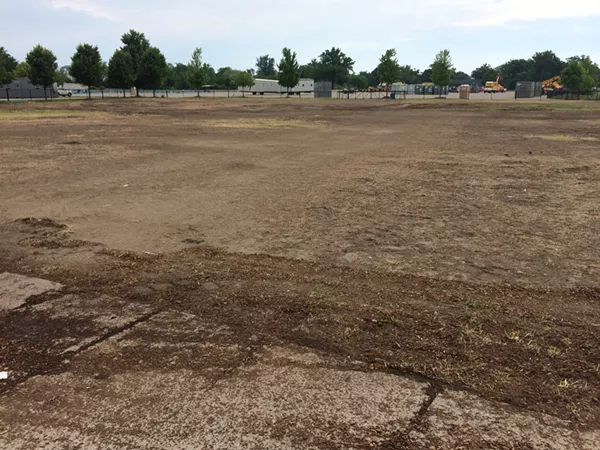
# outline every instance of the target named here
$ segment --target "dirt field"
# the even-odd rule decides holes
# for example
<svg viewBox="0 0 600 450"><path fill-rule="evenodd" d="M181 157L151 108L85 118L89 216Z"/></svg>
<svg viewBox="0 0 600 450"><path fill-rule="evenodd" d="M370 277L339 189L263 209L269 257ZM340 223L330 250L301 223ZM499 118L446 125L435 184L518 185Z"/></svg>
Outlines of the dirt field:
<svg viewBox="0 0 600 450"><path fill-rule="evenodd" d="M83 297L100 292L152 306L153 312L174 308L235 330L241 343L256 335L369 364L369 370L412 375L430 382L434 393L455 388L531 411L571 421L577 429L600 427L600 133L600 110L586 110L584 104L554 111L552 102L479 104L442 101L383 103L379 101L249 100L117 100L0 105L0 272L16 272L59 282ZM6 315L0 342L0 363L21 375L0 387L7 396L14 387L36 374L66 370L62 360L48 351L48 339L83 326L77 320L31 324L23 311ZM138 359L123 357L109 366L112 372L133 370ZM91 374L102 364L88 357ZM149 362L158 356L149 351L144 357ZM390 441L383 448L402 448Z"/></svg>

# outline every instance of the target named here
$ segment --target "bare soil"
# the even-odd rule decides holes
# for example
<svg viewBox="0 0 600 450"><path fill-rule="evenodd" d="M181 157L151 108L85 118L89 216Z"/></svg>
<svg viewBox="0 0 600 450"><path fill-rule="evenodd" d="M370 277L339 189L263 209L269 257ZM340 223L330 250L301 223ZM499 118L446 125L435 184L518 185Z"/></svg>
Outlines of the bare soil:
<svg viewBox="0 0 600 450"><path fill-rule="evenodd" d="M68 286L79 295L105 294L151 305L154 311L175 308L236 329L241 340L258 335L370 363L374 370L408 373L446 386L469 390L481 396L572 420L583 427L600 426L600 255L600 141L600 111L556 111L548 109L463 107L460 103L290 100L164 100L156 99L5 105L0 108L0 217L0 270L42 277ZM88 324L63 319L31 324L22 309L8 315L0 337L0 364L27 375L65 370L61 359L49 356L45 345L50 334L86 333ZM112 370L127 370L136 358L122 357Z"/></svg>

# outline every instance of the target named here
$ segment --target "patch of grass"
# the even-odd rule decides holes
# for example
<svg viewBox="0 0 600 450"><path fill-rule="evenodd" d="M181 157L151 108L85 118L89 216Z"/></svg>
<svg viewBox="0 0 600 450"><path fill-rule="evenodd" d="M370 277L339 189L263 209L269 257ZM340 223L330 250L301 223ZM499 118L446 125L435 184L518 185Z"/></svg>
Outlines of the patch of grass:
<svg viewBox="0 0 600 450"><path fill-rule="evenodd" d="M290 128L313 128L322 124L322 122L314 121L309 121L297 119L289 119L261 118L259 119L243 119L221 120L208 121L204 122L209 126L216 128L245 129L267 129Z"/></svg>
<svg viewBox="0 0 600 450"><path fill-rule="evenodd" d="M465 304L466 306L472 309L480 309L484 306L478 300L474 299L470 299L465 302Z"/></svg>
<svg viewBox="0 0 600 450"><path fill-rule="evenodd" d="M521 339L521 335L519 331L513 330L514 331L505 332L505 334L507 337L509 339L514 342L519 342Z"/></svg>
<svg viewBox="0 0 600 450"><path fill-rule="evenodd" d="M571 135L526 135L525 138L530 139L539 139L552 141L567 142L586 141L590 142L594 142L598 141L598 138L592 137L582 137Z"/></svg>
<svg viewBox="0 0 600 450"><path fill-rule="evenodd" d="M562 351L557 347L553 346L549 346L547 350L548 355L554 358L560 355L561 355Z"/></svg>
<svg viewBox="0 0 600 450"><path fill-rule="evenodd" d="M34 109L12 110L4 110L0 109L0 120L8 120L31 119L53 117L78 117L92 114L92 112L86 111L59 110L57 109Z"/></svg>
<svg viewBox="0 0 600 450"><path fill-rule="evenodd" d="M576 386L579 382L580 381L572 381L566 378L565 378L561 380L559 384L559 387L564 389L569 388Z"/></svg>

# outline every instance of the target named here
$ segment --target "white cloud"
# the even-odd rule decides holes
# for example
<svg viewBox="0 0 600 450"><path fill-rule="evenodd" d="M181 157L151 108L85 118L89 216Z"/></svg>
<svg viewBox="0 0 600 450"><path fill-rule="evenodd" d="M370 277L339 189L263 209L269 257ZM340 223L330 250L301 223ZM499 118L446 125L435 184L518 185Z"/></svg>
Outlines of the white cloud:
<svg viewBox="0 0 600 450"><path fill-rule="evenodd" d="M93 17L113 21L118 20L118 17L113 13L114 9L106 8L101 1L70 0L52 0L50 5L54 8L61 9L70 9L74 11L88 14Z"/></svg>
<svg viewBox="0 0 600 450"><path fill-rule="evenodd" d="M349 34L362 37L373 32L396 36L399 41L410 39L410 33L435 29L455 27L480 27L503 26L525 21L529 22L542 19L577 18L600 15L600 0L571 0L566 8L564 0L424 0L420 2L391 0L380 0L374 9L360 0L306 0L302 1L282 0L256 0L250 3L239 0L229 0L226 6L221 3L203 0L92 0L49 0L52 7L62 9L66 8L100 19L125 23L164 35L194 35L204 38L208 37L239 36L250 33L266 36L295 34L313 32L328 34L333 30L345 30L345 41Z"/></svg>

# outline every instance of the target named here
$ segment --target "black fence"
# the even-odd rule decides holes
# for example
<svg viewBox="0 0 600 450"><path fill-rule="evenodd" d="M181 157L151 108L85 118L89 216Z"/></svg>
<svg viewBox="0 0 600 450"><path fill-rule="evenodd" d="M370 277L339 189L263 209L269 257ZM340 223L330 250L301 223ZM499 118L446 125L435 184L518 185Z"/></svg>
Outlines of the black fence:
<svg viewBox="0 0 600 450"><path fill-rule="evenodd" d="M550 99L569 100L600 100L600 92L596 91L581 91L565 90L560 91L549 91L546 96Z"/></svg>

